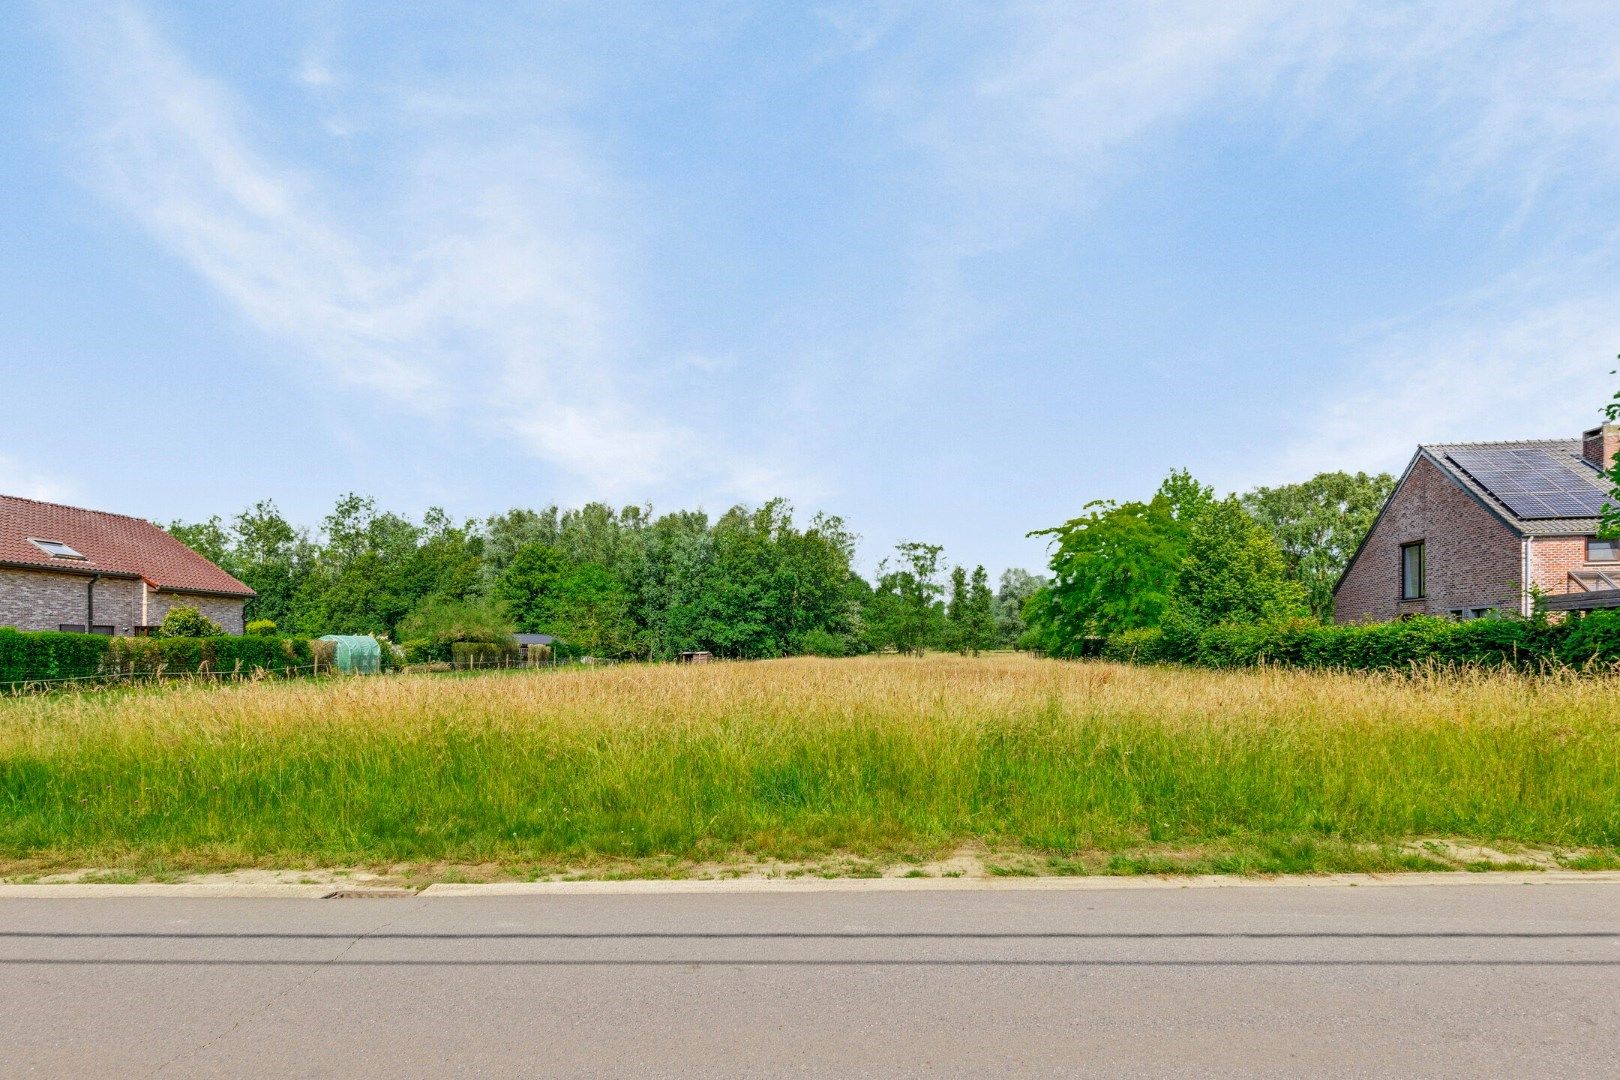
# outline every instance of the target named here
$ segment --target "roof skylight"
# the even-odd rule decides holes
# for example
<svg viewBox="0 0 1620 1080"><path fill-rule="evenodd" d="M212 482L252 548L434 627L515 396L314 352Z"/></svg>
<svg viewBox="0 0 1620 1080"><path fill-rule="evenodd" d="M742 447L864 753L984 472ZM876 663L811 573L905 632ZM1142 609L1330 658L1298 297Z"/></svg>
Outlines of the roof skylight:
<svg viewBox="0 0 1620 1080"><path fill-rule="evenodd" d="M29 538L29 542L55 558L84 560L87 558L64 542L54 540L34 538Z"/></svg>

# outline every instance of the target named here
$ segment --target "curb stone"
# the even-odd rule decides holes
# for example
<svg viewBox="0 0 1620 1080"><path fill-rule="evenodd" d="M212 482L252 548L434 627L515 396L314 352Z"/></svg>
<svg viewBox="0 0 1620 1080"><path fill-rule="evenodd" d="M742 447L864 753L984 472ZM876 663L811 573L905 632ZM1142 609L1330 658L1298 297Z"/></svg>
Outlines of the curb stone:
<svg viewBox="0 0 1620 1080"><path fill-rule="evenodd" d="M101 899L156 898L325 899L336 893L346 898L456 898L537 896L883 892L1064 891L1151 889L1375 887L1466 887L1476 885L1620 885L1620 871L1467 872L1450 871L1391 874L1346 874L1252 877L1229 875L1170 877L1148 876L926 878L642 880L457 883L436 883L414 892L396 887L266 883L0 884L0 899Z"/></svg>

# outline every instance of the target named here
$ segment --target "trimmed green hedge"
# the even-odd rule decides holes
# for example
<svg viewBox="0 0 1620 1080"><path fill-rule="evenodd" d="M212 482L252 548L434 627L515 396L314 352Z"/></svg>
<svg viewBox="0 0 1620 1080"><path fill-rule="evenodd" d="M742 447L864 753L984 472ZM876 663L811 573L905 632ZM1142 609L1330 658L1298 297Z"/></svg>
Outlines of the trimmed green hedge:
<svg viewBox="0 0 1620 1080"><path fill-rule="evenodd" d="M149 676L161 673L182 674L203 671L249 673L256 670L278 673L294 673L312 666L313 644L306 639L266 636L190 638L140 638L52 632L24 632L0 626L0 687L37 682L126 674Z"/></svg>
<svg viewBox="0 0 1620 1080"><path fill-rule="evenodd" d="M1620 663L1620 611L1600 611L1559 622L1509 618L1454 621L1430 616L1389 623L1337 626L1302 621L1270 626L1224 625L1197 631L1171 632L1155 629L1129 631L1108 639L1087 639L1072 651L1077 656L1094 655L1121 662L1171 663L1220 668L1269 664L1316 669L1393 670L1425 665L1503 666L1533 670L1556 666L1599 667Z"/></svg>
<svg viewBox="0 0 1620 1080"><path fill-rule="evenodd" d="M0 686L32 681L96 677L101 671L111 638L103 635L53 632L24 632L8 627L0 627Z"/></svg>
<svg viewBox="0 0 1620 1080"><path fill-rule="evenodd" d="M126 637L110 639L106 660L106 671L146 675L162 672L250 672L258 670L281 674L311 667L313 659L311 644L307 639L265 636L221 636L201 638L140 638Z"/></svg>

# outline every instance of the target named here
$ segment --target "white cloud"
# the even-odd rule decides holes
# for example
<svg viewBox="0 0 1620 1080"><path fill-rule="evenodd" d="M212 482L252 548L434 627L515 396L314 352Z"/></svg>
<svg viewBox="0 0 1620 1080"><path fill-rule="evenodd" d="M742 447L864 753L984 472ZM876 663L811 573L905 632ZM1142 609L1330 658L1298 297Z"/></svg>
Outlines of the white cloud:
<svg viewBox="0 0 1620 1080"><path fill-rule="evenodd" d="M1508 230L1533 207L1565 206L1567 221L1589 220L1592 197L1606 197L1620 177L1620 21L1607 1L1546 5L1520 0L1445 5L1253 0L1216 5L1187 0L1156 5L1084 5L1065 2L928 8L906 25L835 22L874 63L873 101L921 155L918 184L935 210L914 241L916 270L898 339L931 342L912 354L921 369L951 354L950 342L981 311L959 269L981 253L1013 250L1053 222L1088 211L1100 191L1154 165L1152 154L1193 117L1272 129L1278 145L1303 135L1405 156L1406 195L1448 214L1469 198L1509 205L1484 219ZM1620 253L1608 235L1569 235L1546 227L1534 264L1486 291L1438 304L1424 295L1401 323L1347 345L1333 365L1348 374L1328 381L1338 397L1314 415L1265 481L1316 468L1399 465L1419 440L1571 434L1594 419L1620 339L1620 292L1593 284L1615 279Z"/></svg>
<svg viewBox="0 0 1620 1080"><path fill-rule="evenodd" d="M1486 0L1461 6L1319 0L1178 0L1153 5L1085 5L1063 2L927 7L906 24L828 16L856 50L875 55L872 103L895 120L900 134L929 157L923 182L960 202L951 230L979 232L974 241L991 247L1019 240L1021 231L1094 196L1097 184L1133 167L1151 168L1155 136L1196 115L1252 117L1275 125L1280 139L1309 126L1353 137L1402 124L1425 181L1444 193L1472 185L1511 186L1526 199L1588 166L1608 175L1620 168L1620 23L1605 0L1579 0L1552 8L1526 0Z"/></svg>
<svg viewBox="0 0 1620 1080"><path fill-rule="evenodd" d="M336 77L330 67L320 55L312 51L304 56L293 76L296 83L311 89L321 89L331 86L336 82Z"/></svg>
<svg viewBox="0 0 1620 1080"><path fill-rule="evenodd" d="M1521 438L1570 438L1602 420L1600 409L1615 391L1615 353L1620 347L1620 288L1557 299L1517 278L1404 327L1393 329L1359 351L1350 376L1336 382L1328 405L1304 420L1305 428L1284 454L1246 482L1273 482L1336 469L1397 470L1420 443Z"/></svg>
<svg viewBox="0 0 1620 1080"><path fill-rule="evenodd" d="M106 193L187 264L260 331L285 347L315 378L379 396L391 404L509 438L588 483L592 494L639 494L673 475L719 487L729 482L731 466L712 444L660 419L623 393L626 378L607 327L618 316L612 246L587 225L609 217L604 193L609 186L563 120L515 125L505 141L469 142L456 124L408 143L396 172L415 180L404 197L379 198L362 219L335 211L322 196L319 178L276 160L249 140L240 107L219 84L193 70L138 6L121 4L62 18L61 34L83 79L95 126L91 152ZM298 76L309 86L331 86L330 69L312 58Z"/></svg>
<svg viewBox="0 0 1620 1080"><path fill-rule="evenodd" d="M63 502L74 498L77 490L71 483L27 465L13 456L0 454L0 494L46 501Z"/></svg>

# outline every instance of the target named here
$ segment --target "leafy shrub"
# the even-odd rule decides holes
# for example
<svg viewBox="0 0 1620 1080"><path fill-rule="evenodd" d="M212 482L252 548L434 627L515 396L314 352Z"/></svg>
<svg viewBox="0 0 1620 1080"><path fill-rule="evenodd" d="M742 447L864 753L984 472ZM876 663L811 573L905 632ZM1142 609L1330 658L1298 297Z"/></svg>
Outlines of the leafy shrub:
<svg viewBox="0 0 1620 1080"><path fill-rule="evenodd" d="M254 636L271 636L277 633L277 625L273 619L257 619L248 622L245 627L245 633Z"/></svg>
<svg viewBox="0 0 1620 1080"><path fill-rule="evenodd" d="M443 642L420 638L404 640L401 645L404 655L404 661L408 664L448 663L451 655L451 643L447 641Z"/></svg>
<svg viewBox="0 0 1620 1080"><path fill-rule="evenodd" d="M1620 662L1620 609L1591 612L1568 621L1568 630L1559 646L1560 657L1569 663L1580 665L1611 665Z"/></svg>
<svg viewBox="0 0 1620 1080"><path fill-rule="evenodd" d="M514 624L504 606L492 601L462 601L431 596L399 622L398 632L401 640L422 639L445 643L462 642L510 643L514 632Z"/></svg>
<svg viewBox="0 0 1620 1080"><path fill-rule="evenodd" d="M8 686L35 680L86 678L100 673L111 639L103 635L50 632L24 632L0 626L0 686Z"/></svg>
<svg viewBox="0 0 1620 1080"><path fill-rule="evenodd" d="M850 653L848 643L844 637L821 629L813 629L803 633L799 639L799 650L803 653L809 655L834 658L845 657Z"/></svg>
<svg viewBox="0 0 1620 1080"><path fill-rule="evenodd" d="M520 651L516 645L511 643L500 644L487 642L456 642L451 645L451 664L458 668L473 668L503 666L516 666L520 661Z"/></svg>
<svg viewBox="0 0 1620 1080"><path fill-rule="evenodd" d="M1170 659L1165 654L1163 631L1156 628L1134 628L1108 638L1101 651L1103 658L1123 662L1149 663L1164 662Z"/></svg>
<svg viewBox="0 0 1620 1080"><path fill-rule="evenodd" d="M223 628L205 616L196 607L184 606L177 606L170 609L156 632L156 636L162 638L199 638L220 636L224 634Z"/></svg>

